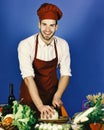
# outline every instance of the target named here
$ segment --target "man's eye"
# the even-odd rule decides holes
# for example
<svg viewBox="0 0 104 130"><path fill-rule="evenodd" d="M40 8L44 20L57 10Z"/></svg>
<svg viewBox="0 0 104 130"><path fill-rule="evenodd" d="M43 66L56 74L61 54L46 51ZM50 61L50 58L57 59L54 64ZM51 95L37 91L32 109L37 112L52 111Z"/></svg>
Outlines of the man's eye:
<svg viewBox="0 0 104 130"><path fill-rule="evenodd" d="M46 24L44 23L41 24L44 26L46 26Z"/></svg>
<svg viewBox="0 0 104 130"><path fill-rule="evenodd" d="M53 24L49 26L54 27L56 26Z"/></svg>

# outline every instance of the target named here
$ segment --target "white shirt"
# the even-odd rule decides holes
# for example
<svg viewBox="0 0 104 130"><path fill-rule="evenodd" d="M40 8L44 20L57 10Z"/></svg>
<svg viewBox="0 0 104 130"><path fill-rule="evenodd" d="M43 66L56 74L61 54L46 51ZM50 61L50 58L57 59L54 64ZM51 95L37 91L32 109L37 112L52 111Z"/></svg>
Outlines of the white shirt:
<svg viewBox="0 0 104 130"><path fill-rule="evenodd" d="M21 74L23 79L24 78L30 76L35 76L34 70L32 64L34 60L35 50L36 40L36 36L38 34L33 35L21 41L18 46L18 56L20 68ZM62 76L66 75L67 76L71 76L71 72L70 63L71 62L70 57L70 52L68 44L65 40L56 36L54 36L55 41L57 49L58 57L58 65L56 66L60 67L60 75ZM45 61L49 61L55 58L56 57L55 53L54 42L53 40L51 44L47 46L40 38L39 36L38 38L38 45L37 58Z"/></svg>

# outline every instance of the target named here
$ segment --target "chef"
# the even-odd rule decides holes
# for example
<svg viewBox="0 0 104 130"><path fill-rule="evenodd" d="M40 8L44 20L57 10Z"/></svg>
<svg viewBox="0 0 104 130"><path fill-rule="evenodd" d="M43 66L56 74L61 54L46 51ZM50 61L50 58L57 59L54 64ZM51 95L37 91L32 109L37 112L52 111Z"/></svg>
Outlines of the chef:
<svg viewBox="0 0 104 130"><path fill-rule="evenodd" d="M58 28L58 22L61 18L63 13L62 12L56 5L49 3L45 3L41 5L37 11L37 14L39 18L39 23L38 25L39 29L39 33L33 35L23 40L19 43L18 50L18 56L20 69L22 77L22 83L20 89L20 101L22 104L26 104L30 106L30 107L38 112L41 116L46 117L51 116L53 114L53 110L52 106L54 107L58 107L60 108L63 104L62 99L61 99L64 92L68 85L70 78L71 74L70 63L70 53L69 46L66 40L63 39L57 36L55 36L55 33ZM59 73L57 73L57 68L59 71Z"/></svg>

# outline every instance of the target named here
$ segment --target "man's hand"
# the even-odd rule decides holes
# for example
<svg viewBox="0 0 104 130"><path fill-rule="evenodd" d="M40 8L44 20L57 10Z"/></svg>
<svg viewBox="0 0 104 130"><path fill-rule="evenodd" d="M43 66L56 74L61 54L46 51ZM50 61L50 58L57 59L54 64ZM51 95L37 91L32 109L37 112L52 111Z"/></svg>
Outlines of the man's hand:
<svg viewBox="0 0 104 130"><path fill-rule="evenodd" d="M52 105L55 107L59 107L60 108L63 104L62 100L61 99L61 98L56 95L55 94L53 98Z"/></svg>
<svg viewBox="0 0 104 130"><path fill-rule="evenodd" d="M39 107L39 110L41 114L40 115L41 118L47 119L51 117L52 117L53 113L54 115L54 110L51 106L47 105L43 105Z"/></svg>

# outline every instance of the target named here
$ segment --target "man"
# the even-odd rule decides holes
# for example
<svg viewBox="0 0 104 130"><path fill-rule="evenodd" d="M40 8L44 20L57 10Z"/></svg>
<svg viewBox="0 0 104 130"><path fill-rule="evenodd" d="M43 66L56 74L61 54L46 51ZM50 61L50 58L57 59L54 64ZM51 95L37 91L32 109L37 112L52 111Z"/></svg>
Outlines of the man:
<svg viewBox="0 0 104 130"><path fill-rule="evenodd" d="M55 107L61 107L63 104L61 98L65 90L68 85L71 74L70 63L70 56L68 44L65 40L54 35L58 27L58 20L61 19L62 15L62 11L55 5L47 3L43 3L37 11L37 15L39 16L39 25L38 25L40 32L28 38L21 41L18 47L18 53L20 68L23 80L20 91L20 99L23 104L27 104L28 105L33 109L38 111L41 115L41 116L46 117L51 116L53 114L53 110L52 106ZM56 71L59 66L60 72L60 78L58 81L57 75L57 71Z"/></svg>

